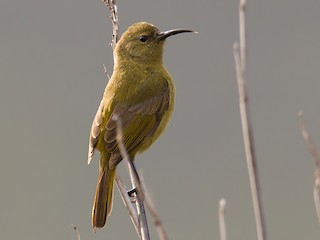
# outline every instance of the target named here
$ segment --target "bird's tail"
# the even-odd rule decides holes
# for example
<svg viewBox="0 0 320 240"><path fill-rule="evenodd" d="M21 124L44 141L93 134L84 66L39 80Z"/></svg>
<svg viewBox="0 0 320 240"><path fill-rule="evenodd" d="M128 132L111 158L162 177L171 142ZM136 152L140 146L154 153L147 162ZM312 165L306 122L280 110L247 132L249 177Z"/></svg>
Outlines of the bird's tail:
<svg viewBox="0 0 320 240"><path fill-rule="evenodd" d="M108 216L111 214L113 202L113 195L114 181L115 173L116 169L109 169L107 166L105 170L105 168L100 168L99 173L98 181L97 183L96 190L93 207L92 214L92 223L93 229L100 228L102 228L105 224Z"/></svg>

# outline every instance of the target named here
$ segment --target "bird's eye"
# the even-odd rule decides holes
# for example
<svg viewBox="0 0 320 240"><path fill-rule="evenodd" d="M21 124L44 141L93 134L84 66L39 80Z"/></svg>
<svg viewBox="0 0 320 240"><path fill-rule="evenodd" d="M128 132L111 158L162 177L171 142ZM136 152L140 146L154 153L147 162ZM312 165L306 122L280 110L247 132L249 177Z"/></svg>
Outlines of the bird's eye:
<svg viewBox="0 0 320 240"><path fill-rule="evenodd" d="M142 34L139 38L140 41L142 42L146 42L148 38L147 36L143 35Z"/></svg>

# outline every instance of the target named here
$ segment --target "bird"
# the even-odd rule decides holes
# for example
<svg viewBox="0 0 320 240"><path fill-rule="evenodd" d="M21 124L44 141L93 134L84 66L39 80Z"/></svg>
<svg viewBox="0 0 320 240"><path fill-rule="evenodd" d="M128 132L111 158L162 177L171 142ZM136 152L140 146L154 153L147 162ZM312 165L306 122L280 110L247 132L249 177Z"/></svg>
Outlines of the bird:
<svg viewBox="0 0 320 240"><path fill-rule="evenodd" d="M123 132L123 142L129 157L133 161L137 153L141 153L152 145L155 141L163 132L167 126L173 112L175 95L175 85L170 75L163 64L163 53L165 40L170 36L186 32L195 32L187 29L176 29L160 32L158 28L152 24L144 22L134 24L127 29L116 44L114 51L115 55L113 73L107 84L103 96L92 124L89 140L88 165L92 159L96 149L100 152L99 168L99 172L92 212L92 225L93 229L102 228L105 224L112 211L114 180L117 165L123 158L120 152L117 141L117 124L114 120L115 116L121 120Z"/></svg>

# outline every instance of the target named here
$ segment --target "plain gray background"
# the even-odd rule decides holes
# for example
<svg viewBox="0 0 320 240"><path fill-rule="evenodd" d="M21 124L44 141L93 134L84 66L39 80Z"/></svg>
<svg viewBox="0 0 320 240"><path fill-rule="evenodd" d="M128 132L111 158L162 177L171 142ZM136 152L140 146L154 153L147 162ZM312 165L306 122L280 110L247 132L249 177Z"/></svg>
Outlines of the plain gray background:
<svg viewBox="0 0 320 240"><path fill-rule="evenodd" d="M91 211L98 170L97 155L90 166L86 165L89 129L107 81L101 64L106 64L111 73L113 64L112 51L109 45L112 31L108 13L100 0L66 0L62 1L36 0L0 0L0 110L1 114L0 137L1 162L0 173L0 239L76 239L70 224L76 224L83 239L137 239L134 230L116 190L113 212L105 228L93 235L91 227ZM171 239L219 239L217 214L219 198L225 197L227 201L227 221L228 239L256 240L254 219L242 139L232 48L234 41L238 39L238 0L200 0L124 1L118 0L121 33L134 22L145 21L152 22L162 30L182 27L197 30L199 35L185 34L169 38L166 45L165 64L175 80L177 91L176 106L172 121L164 135L145 153L137 157L137 166L142 170L160 215ZM320 233L312 199L313 165L298 127L297 112L303 110L316 143L320 146L319 111L320 0L249 1L247 10L248 46L248 74L251 111L269 239L280 240L319 239ZM152 226L153 239L158 239ZM126 174L122 167L121 176Z"/></svg>

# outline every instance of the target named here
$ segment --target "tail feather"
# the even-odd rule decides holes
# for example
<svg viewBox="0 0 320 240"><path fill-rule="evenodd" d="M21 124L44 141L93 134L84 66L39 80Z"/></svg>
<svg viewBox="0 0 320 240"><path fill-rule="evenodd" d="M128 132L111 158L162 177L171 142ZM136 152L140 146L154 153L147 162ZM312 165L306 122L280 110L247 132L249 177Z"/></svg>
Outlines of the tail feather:
<svg viewBox="0 0 320 240"><path fill-rule="evenodd" d="M99 175L96 190L93 207L92 214L92 223L93 229L100 228L102 228L105 224L108 216L111 214L113 202L113 192L114 184L115 168L111 170L109 169L105 169L101 168L99 172Z"/></svg>

